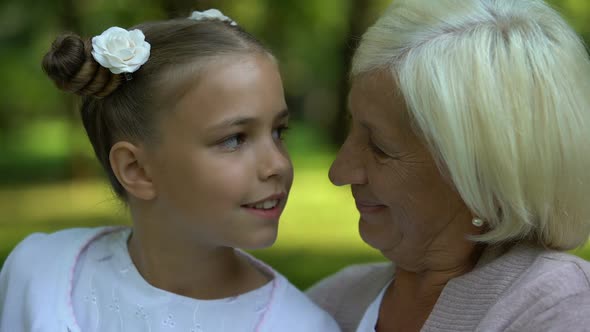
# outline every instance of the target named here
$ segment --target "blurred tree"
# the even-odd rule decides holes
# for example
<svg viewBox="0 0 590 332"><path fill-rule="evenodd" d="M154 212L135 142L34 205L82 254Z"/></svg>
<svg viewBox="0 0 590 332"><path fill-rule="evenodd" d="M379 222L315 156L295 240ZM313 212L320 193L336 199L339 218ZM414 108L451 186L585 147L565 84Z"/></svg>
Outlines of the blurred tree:
<svg viewBox="0 0 590 332"><path fill-rule="evenodd" d="M222 9L226 7L224 0L178 0L172 1L160 0L159 3L166 13L168 17L172 18L179 17L188 16L193 10L197 10L201 11L206 10L210 8L218 8Z"/></svg>
<svg viewBox="0 0 590 332"><path fill-rule="evenodd" d="M63 101L66 110L63 114L63 118L66 123L66 127L68 131L65 136L67 139L67 150L69 150L68 156L66 173L72 178L80 178L88 175L94 173L94 169L89 167L87 155L81 151L76 143L79 131L80 123L80 118L76 111L76 98L70 94L61 94L60 97ZM56 16L56 23L59 30L64 31L81 31L81 16L74 0L57 0L58 5L61 9Z"/></svg>
<svg viewBox="0 0 590 332"><path fill-rule="evenodd" d="M369 10L369 2L364 0L351 0L352 4L349 8L347 27L347 32L343 41L341 41L340 49L341 63L344 65L337 75L339 76L337 89L338 93L337 105L336 108L338 111L333 122L332 128L330 128L332 142L337 145L341 144L346 136L348 128L347 120L347 101L348 91L350 86L348 76L350 66L353 54L359 40L366 28L367 17Z"/></svg>

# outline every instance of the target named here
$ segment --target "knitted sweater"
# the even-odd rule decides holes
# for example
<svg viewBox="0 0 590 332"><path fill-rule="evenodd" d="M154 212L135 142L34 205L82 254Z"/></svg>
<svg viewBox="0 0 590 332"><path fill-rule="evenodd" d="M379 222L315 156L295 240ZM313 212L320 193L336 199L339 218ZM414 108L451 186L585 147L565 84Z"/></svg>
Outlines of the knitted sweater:
<svg viewBox="0 0 590 332"><path fill-rule="evenodd" d="M421 331L590 331L590 263L573 255L522 245L517 245L508 250L486 249L473 271L448 282ZM394 278L394 266L390 263L351 266L318 283L306 292L309 296L336 319L344 332L355 332L368 307L388 282Z"/></svg>

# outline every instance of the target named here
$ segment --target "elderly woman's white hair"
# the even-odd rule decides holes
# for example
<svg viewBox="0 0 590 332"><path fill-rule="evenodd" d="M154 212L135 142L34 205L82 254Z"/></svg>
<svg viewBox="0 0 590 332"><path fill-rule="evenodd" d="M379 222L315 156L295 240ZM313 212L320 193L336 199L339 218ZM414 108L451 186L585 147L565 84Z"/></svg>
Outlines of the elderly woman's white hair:
<svg viewBox="0 0 590 332"><path fill-rule="evenodd" d="M405 100L416 130L428 143L439 164L474 214L487 222L490 231L475 239L490 243L530 238L549 248L568 249L581 245L586 241L590 232L590 64L584 44L556 12L539 0L398 0L363 37L353 60L352 77L383 69L390 70Z"/></svg>

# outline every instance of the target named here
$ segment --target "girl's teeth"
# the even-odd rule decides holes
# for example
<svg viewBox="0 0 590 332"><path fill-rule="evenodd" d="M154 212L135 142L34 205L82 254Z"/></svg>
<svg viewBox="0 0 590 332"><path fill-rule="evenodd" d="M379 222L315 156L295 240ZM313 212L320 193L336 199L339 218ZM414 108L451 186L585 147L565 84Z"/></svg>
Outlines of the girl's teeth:
<svg viewBox="0 0 590 332"><path fill-rule="evenodd" d="M273 208L277 205L278 201L279 200L270 200L266 201L262 202L264 203L257 204L256 203L255 208L260 209L269 209Z"/></svg>

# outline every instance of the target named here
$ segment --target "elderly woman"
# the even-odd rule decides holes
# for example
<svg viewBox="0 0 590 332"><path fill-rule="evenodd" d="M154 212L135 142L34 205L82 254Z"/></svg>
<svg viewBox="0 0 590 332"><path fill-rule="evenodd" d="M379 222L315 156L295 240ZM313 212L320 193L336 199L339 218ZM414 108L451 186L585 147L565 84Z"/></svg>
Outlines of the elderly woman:
<svg viewBox="0 0 590 332"><path fill-rule="evenodd" d="M331 181L337 185L350 185L360 215L359 228L362 239L393 263L352 266L312 287L307 293L335 317L345 331L590 331L590 263L563 252L584 244L590 233L590 60L581 40L555 11L540 0L397 0L364 35L353 60L349 104L352 128L329 172Z"/></svg>

